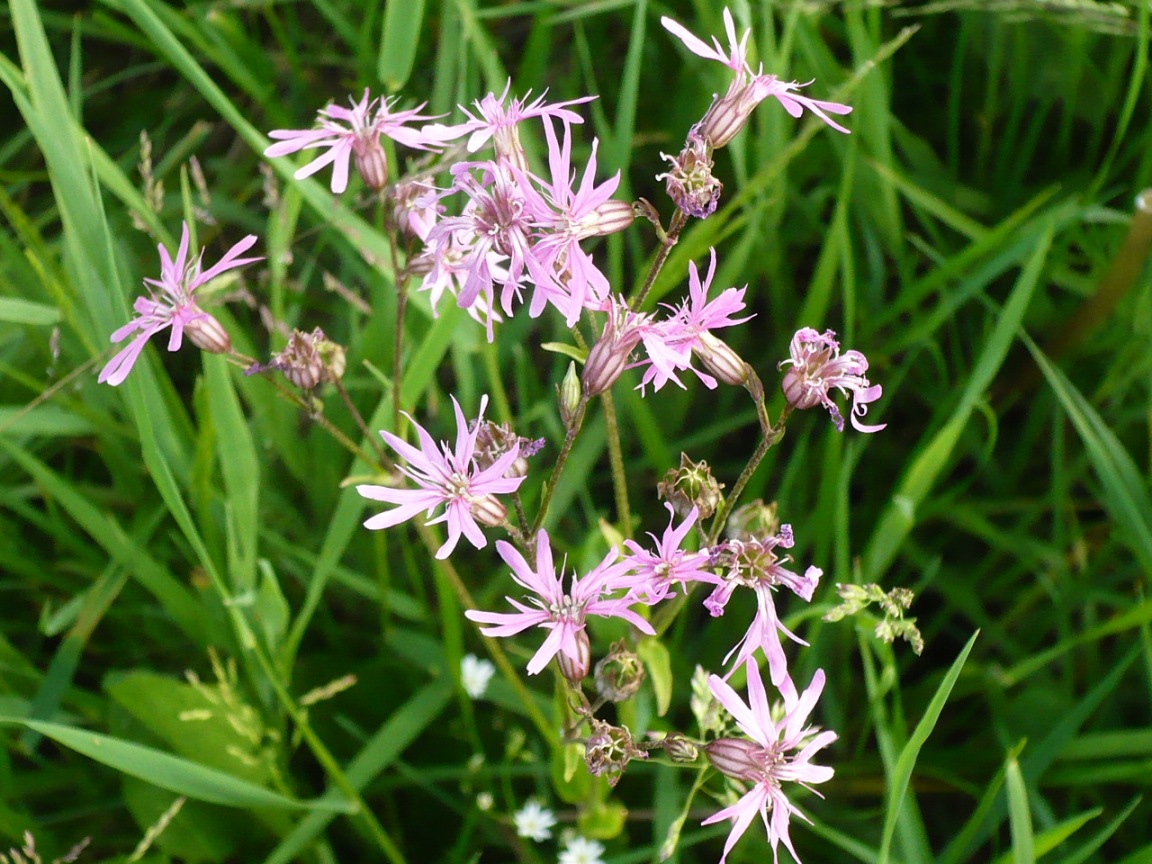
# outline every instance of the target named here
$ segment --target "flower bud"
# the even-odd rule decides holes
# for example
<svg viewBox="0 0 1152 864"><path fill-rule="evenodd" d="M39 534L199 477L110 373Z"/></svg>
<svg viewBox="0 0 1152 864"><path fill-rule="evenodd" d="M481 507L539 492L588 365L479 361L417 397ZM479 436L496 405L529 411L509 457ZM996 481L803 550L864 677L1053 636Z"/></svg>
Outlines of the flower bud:
<svg viewBox="0 0 1152 864"><path fill-rule="evenodd" d="M763 772L762 762L763 748L755 742L747 739L721 738L708 743L704 748L705 754L711 764L722 773L735 779L756 781Z"/></svg>
<svg viewBox="0 0 1152 864"><path fill-rule="evenodd" d="M556 655L560 670L564 677L574 684L578 684L587 676L591 662L589 637L583 629L575 633L575 639L577 651L577 658L572 658L562 650Z"/></svg>
<svg viewBox="0 0 1152 864"><path fill-rule="evenodd" d="M353 147L356 167L366 185L370 188L377 191L384 188L388 179L388 170L387 157L378 139L366 140L358 138Z"/></svg>
<svg viewBox="0 0 1152 864"><path fill-rule="evenodd" d="M715 211L723 188L722 183L712 175L713 162L708 141L694 129L690 133L684 149L675 158L661 153L662 158L670 163L670 170L656 176L657 180L665 179L667 193L679 209L691 216L702 219L706 218Z"/></svg>
<svg viewBox="0 0 1152 864"><path fill-rule="evenodd" d="M223 354L231 351L231 341L229 336L217 319L208 313L202 313L186 323L183 331L194 345L202 350L210 353Z"/></svg>
<svg viewBox="0 0 1152 864"><path fill-rule="evenodd" d="M573 361L569 365L561 384L558 388L558 396L560 416L566 429L570 428L576 416L582 396L581 380L576 370L575 362Z"/></svg>
<svg viewBox="0 0 1152 864"><path fill-rule="evenodd" d="M727 344L709 332L705 331L700 333L697 343L693 346L693 353L699 358L706 369L719 380L732 386L744 386L748 380L750 371L748 364Z"/></svg>
<svg viewBox="0 0 1152 864"><path fill-rule="evenodd" d="M699 755L699 747L682 733L674 731L667 734L661 743L662 747L672 761L676 763L684 764L696 761Z"/></svg>
<svg viewBox="0 0 1152 864"><path fill-rule="evenodd" d="M695 506L699 512L698 517L701 521L712 516L722 499L720 490L725 487L714 479L706 461L695 463L682 452L679 468L669 470L658 484L658 494L660 498L670 503L678 516L686 517Z"/></svg>
<svg viewBox="0 0 1152 864"><path fill-rule="evenodd" d="M274 356L266 368L279 369L292 384L304 390L311 390L322 382L333 382L339 380L345 370L346 360L344 348L328 339L320 328L316 328L309 334L296 329L292 332L285 348Z"/></svg>
<svg viewBox="0 0 1152 864"><path fill-rule="evenodd" d="M507 518L507 510L501 502L491 494L487 494L480 497L472 499L470 509L471 514L476 520L489 527L497 527L503 524Z"/></svg>
<svg viewBox="0 0 1152 864"><path fill-rule="evenodd" d="M646 676L644 667L638 655L627 649L622 641L613 645L609 653L596 664L594 677L597 694L605 700L618 703L629 700L639 689Z"/></svg>

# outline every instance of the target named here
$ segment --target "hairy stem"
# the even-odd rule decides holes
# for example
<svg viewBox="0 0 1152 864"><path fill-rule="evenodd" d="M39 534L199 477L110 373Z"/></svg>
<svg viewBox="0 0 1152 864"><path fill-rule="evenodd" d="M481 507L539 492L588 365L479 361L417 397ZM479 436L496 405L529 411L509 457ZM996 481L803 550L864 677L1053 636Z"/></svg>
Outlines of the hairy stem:
<svg viewBox="0 0 1152 864"><path fill-rule="evenodd" d="M661 239L662 243L642 286L637 293L629 302L629 308L635 310L641 307L667 259L681 232L687 223L688 217L682 210L676 209L671 220L669 227Z"/></svg>
<svg viewBox="0 0 1152 864"><path fill-rule="evenodd" d="M582 395L568 428L562 447L552 471L543 489L538 511L528 536L529 543L541 528L556 487L575 440L582 426L586 412L589 397Z"/></svg>

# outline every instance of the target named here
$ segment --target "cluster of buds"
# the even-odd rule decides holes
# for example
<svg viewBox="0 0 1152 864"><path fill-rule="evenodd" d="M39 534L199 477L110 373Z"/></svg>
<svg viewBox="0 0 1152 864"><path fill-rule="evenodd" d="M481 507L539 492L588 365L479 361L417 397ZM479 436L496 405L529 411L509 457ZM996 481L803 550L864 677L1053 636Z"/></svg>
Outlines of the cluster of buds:
<svg viewBox="0 0 1152 864"><path fill-rule="evenodd" d="M696 507L700 519L710 518L716 511L723 498L721 491L725 485L716 481L706 461L693 462L685 453L681 453L679 468L669 470L657 486L659 498L670 503L677 516L685 517Z"/></svg>

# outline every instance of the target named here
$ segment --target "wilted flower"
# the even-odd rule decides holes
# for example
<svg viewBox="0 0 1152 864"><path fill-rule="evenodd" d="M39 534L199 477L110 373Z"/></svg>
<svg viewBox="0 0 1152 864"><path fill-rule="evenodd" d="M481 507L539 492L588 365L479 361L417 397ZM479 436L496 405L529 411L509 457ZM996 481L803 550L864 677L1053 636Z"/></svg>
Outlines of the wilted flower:
<svg viewBox="0 0 1152 864"><path fill-rule="evenodd" d="M230 350L230 340L217 321L196 304L193 295L198 288L225 272L262 259L262 257L238 258L256 242L256 235L248 235L229 249L215 266L201 271L202 251L190 262L188 258L190 238L188 223L184 222L180 245L174 262L164 245L158 245L161 261L161 277L157 280L145 278L144 283L153 289L150 297L138 297L132 306L139 316L111 334L110 341L119 343L132 333L140 332L104 366L98 377L99 382L116 386L124 381L149 339L161 330L172 327L167 349L174 352L180 348L185 331L196 346L217 354Z"/></svg>
<svg viewBox="0 0 1152 864"><path fill-rule="evenodd" d="M606 776L609 786L614 787L629 762L634 758L647 759L647 753L636 745L627 727L613 726L596 718L591 718L592 731L585 743L585 760L589 773L593 776Z"/></svg>
<svg viewBox="0 0 1152 864"><path fill-rule="evenodd" d="M758 813L761 817L776 861L780 842L799 860L789 836L790 814L805 818L788 799L781 786L786 781L807 786L825 782L833 776L833 768L810 764L816 753L837 739L836 733L805 725L824 687L825 677L823 670L817 671L808 689L800 696L789 679L781 688L785 712L779 722L774 720L757 664L751 659L747 663L748 699L747 705L728 684L717 676L710 676L709 685L713 694L736 721L738 726L751 740L727 738L710 742L704 749L713 765L728 776L753 784L751 788L733 805L704 820L704 826L730 818L733 824L720 860L721 864Z"/></svg>
<svg viewBox="0 0 1152 864"><path fill-rule="evenodd" d="M803 328L794 335L790 345L790 358L781 362L778 367L790 366L783 379L782 388L789 403L800 410L823 404L831 415L838 431L843 431L844 423L841 413L829 396L829 391L833 389L852 394L851 424L860 432L874 432L882 430L887 424L867 425L857 420L868 413L867 405L881 398L882 386L871 384L865 376L869 364L864 355L852 349L841 355L834 331L828 330L822 334L811 328Z"/></svg>
<svg viewBox="0 0 1152 864"><path fill-rule="evenodd" d="M721 491L725 485L716 481L706 461L693 462L685 453L681 453L679 468L668 470L661 481L657 485L659 497L668 502L678 516L685 517L694 509L698 510L698 514L701 519L710 518L723 498Z"/></svg>
<svg viewBox="0 0 1152 864"><path fill-rule="evenodd" d="M507 601L518 610L514 613L500 613L477 610L466 611L465 616L470 620L494 626L482 628L483 634L494 637L512 636L533 627L540 627L551 631L526 668L529 674L539 673L555 655L562 653L577 664L583 661L582 639L586 639L585 624L587 615L622 618L648 635L655 635L651 625L628 607L633 601L627 597L613 599L607 596L618 587L618 580L627 567L613 563L617 553L610 552L599 565L583 577L572 576L570 589L565 593L562 572L557 574L547 533L541 529L536 538L535 568L531 567L517 549L507 542L496 541L497 551L511 568L514 581L537 596L527 598L530 606L508 596Z"/></svg>
<svg viewBox="0 0 1152 864"><path fill-rule="evenodd" d="M532 799L527 802L523 808L513 814L513 821L516 829L517 835L537 842L541 842L551 837L551 829L556 823L555 814L549 809L544 807L539 801Z"/></svg>
<svg viewBox="0 0 1152 864"><path fill-rule="evenodd" d="M693 217L703 219L714 213L724 185L712 175L713 163L710 146L707 141L694 127L690 133L684 148L677 156L671 156L661 153L661 157L670 163L669 171L656 175L655 180L665 180L668 195L680 210Z"/></svg>
<svg viewBox="0 0 1152 864"><path fill-rule="evenodd" d="M458 435L453 449L444 441L438 446L426 430L408 416L417 432L420 443L419 450L388 431L381 431L381 437L409 464L399 469L420 488L416 489L398 489L386 486L360 485L356 489L363 497L399 505L393 509L369 518L364 524L369 530L391 527L426 511L429 516L440 504L445 506L444 513L426 524L447 523L448 538L435 555L442 559L451 554L462 534L477 548L484 548L486 540L477 523L500 524L495 517L507 511L493 496L516 491L525 477L508 477L508 470L518 457L518 447L514 447L487 468L481 469L474 458L477 432L474 426L471 432L459 404L453 399ZM482 418L487 402L486 396L481 399L479 414Z"/></svg>
<svg viewBox="0 0 1152 864"><path fill-rule="evenodd" d="M644 665L636 653L628 649L625 641L621 640L613 645L609 653L598 662L595 667L594 680L597 694L600 698L614 702L627 701L638 691L646 676Z"/></svg>
<svg viewBox="0 0 1152 864"><path fill-rule="evenodd" d="M369 99L369 90L365 89L362 99L348 108L332 104L318 111L317 128L306 130L273 130L268 136L279 141L265 149L264 155L273 158L303 150L323 148L327 151L296 171L294 175L298 180L307 177L330 164L334 167L330 190L335 194L343 193L347 188L350 158L355 158L357 168L369 188L380 189L387 183L387 160L379 139L383 135L414 149L436 149L439 141L420 130L407 128L405 124L434 119L433 115L420 115L423 104L414 109L395 112L390 111L395 99Z"/></svg>

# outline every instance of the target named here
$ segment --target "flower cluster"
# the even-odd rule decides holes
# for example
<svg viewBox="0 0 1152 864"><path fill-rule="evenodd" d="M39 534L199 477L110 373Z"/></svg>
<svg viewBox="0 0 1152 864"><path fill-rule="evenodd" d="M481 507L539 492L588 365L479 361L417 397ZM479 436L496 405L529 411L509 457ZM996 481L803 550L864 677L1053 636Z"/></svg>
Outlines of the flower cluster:
<svg viewBox="0 0 1152 864"><path fill-rule="evenodd" d="M783 783L822 784L833 772L810 761L837 736L806 725L826 681L820 670L801 694L792 679L781 634L805 646L782 622L775 603L782 588L810 603L824 573L816 566L793 567L793 528L779 521L774 503L732 508L765 451L779 441L792 410L824 406L841 432L845 421L830 393L850 394L849 420L860 433L885 428L861 422L883 391L867 379L868 362L858 350L841 351L833 332L803 328L792 337L789 357L778 365L787 406L774 425L756 371L716 333L749 322L745 286L714 290L718 252L710 247L707 269L688 264L686 297L646 307L644 299L689 217L706 218L717 208L723 185L712 175L714 151L732 142L759 103L772 96L795 118L807 110L834 129L848 132L829 115L847 115L849 106L810 98L750 61L750 31L738 36L732 14L723 10L727 45L713 36L710 45L667 17L661 22L691 53L726 66L733 79L689 132L685 146L660 176L677 208L666 231L653 204L619 200L620 174L598 179L598 141L582 150L574 136L583 119L576 108L594 97L549 103L545 94L513 96L511 84L460 109L466 119L455 124L365 92L348 107L327 105L311 130L273 130L266 157L304 152L313 158L294 173L302 179L331 166L331 191L346 192L353 169L378 196L395 255L398 302L394 346L394 418L408 418L413 444L398 430L379 433L398 461L381 482L356 486L359 495L391 506L365 520L367 529L385 529L415 518L446 527L434 557L452 556L463 538L476 549L487 548L485 529L501 529L510 539L493 544L511 579L505 598L512 611L469 609L464 613L487 637L513 637L531 631L539 641L525 667L533 676L553 662L570 684L571 738L583 727L587 770L614 785L630 762L659 747L675 762L693 762L702 754L724 775L747 786L740 798L704 821L733 820L720 864L759 812L775 857L780 843L795 856L788 829L794 808L783 791ZM593 397L605 395L628 369L637 369L641 394L657 393L689 371L711 390L722 384L746 388L756 404L762 445L726 498L706 465L683 458L659 485L670 517L661 534L623 541L588 570L557 559L545 522L552 493ZM439 440L400 408L405 303L410 279L436 310L448 293L495 337L495 325L526 309L532 319L553 308L567 326L600 336L567 352L585 361L580 375L573 362L559 391L565 443L550 479L543 484L537 518L528 520L519 492L544 444L484 418L487 396L471 419L453 395L454 440ZM708 585L703 604L712 617L723 616L738 590L751 590L757 608L748 627L725 655L726 675L699 675L696 699L710 697L731 715L740 738L716 707L696 742L675 730L656 740L595 716L600 707L632 698L646 679L643 635L653 637L699 585ZM239 257L257 241L250 235L231 248L215 266L202 270L186 226L175 258L161 245L161 276L135 304L138 317L111 335L114 342L136 335L102 370L100 382L122 383L151 335L170 327L169 351L179 348L184 334L204 351L230 351L230 340L220 323L196 304L195 291L218 275L261 259ZM321 404L316 387L342 388L346 351L316 329L295 331L269 363L247 363L248 374L280 372L307 396L305 407ZM590 244L629 227L639 214L656 223L663 250L638 293L629 300L599 267ZM510 819L520 838L549 839L557 817L532 801ZM618 619L629 633L594 665L589 620ZM474 700L484 696L495 667L469 654L461 662L460 684ZM393 181L383 138L432 155ZM561 862L598 862L603 845L570 837ZM521 136L542 133L547 163L533 166ZM741 667L747 673L747 703L728 682ZM782 704L770 705L760 657ZM583 681L592 674L595 705L585 696Z"/></svg>

